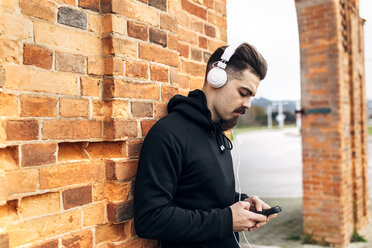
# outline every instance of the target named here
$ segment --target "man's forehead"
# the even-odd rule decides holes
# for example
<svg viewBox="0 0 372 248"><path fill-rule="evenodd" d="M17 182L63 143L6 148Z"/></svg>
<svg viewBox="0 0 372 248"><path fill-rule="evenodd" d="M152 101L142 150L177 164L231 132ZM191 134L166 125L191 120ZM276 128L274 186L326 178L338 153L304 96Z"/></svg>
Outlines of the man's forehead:
<svg viewBox="0 0 372 248"><path fill-rule="evenodd" d="M258 76L247 69L248 70L244 70L241 74L241 76L239 80L239 86L243 88L244 89L251 91L255 94L257 90L260 80Z"/></svg>

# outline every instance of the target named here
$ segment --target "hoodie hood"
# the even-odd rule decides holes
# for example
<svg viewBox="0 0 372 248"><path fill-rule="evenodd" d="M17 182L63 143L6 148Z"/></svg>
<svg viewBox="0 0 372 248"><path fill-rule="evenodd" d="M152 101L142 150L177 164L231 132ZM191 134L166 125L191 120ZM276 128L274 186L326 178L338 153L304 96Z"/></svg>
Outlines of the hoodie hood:
<svg viewBox="0 0 372 248"><path fill-rule="evenodd" d="M211 113L207 106L207 100L205 95L203 91L199 90L195 90L188 93L187 97L180 95L176 95L170 99L167 108L169 113L174 112L178 112L195 123L204 128L216 137L216 141L222 153L225 149L232 150L232 145L231 141L227 138L222 130L220 122L214 122L211 118Z"/></svg>

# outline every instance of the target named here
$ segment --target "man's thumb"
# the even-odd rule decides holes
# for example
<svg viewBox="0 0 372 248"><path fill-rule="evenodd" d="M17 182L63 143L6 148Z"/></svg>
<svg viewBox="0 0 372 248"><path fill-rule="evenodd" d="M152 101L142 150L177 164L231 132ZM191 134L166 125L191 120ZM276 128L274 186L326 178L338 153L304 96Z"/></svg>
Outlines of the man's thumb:
<svg viewBox="0 0 372 248"><path fill-rule="evenodd" d="M244 209L249 210L250 206L250 203L245 201L241 201L241 202L243 205Z"/></svg>

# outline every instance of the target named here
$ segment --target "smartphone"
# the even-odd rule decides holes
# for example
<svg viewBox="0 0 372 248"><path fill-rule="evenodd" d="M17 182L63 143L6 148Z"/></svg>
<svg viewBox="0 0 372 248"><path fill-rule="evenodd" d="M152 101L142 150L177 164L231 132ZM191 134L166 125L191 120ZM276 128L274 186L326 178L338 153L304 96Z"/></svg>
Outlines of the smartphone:
<svg viewBox="0 0 372 248"><path fill-rule="evenodd" d="M264 209L261 211L252 211L258 214L263 214L261 215L269 216L269 215L281 212L282 210L280 206L277 206L273 207L269 209Z"/></svg>

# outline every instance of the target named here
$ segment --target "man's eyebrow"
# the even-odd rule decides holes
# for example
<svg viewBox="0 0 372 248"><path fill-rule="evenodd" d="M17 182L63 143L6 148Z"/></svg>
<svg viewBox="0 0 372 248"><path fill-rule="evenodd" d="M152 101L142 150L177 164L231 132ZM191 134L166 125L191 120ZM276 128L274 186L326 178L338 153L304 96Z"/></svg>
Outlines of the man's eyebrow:
<svg viewBox="0 0 372 248"><path fill-rule="evenodd" d="M247 91L250 95L250 96L254 96L253 92L249 89L245 87L242 87L243 89Z"/></svg>

